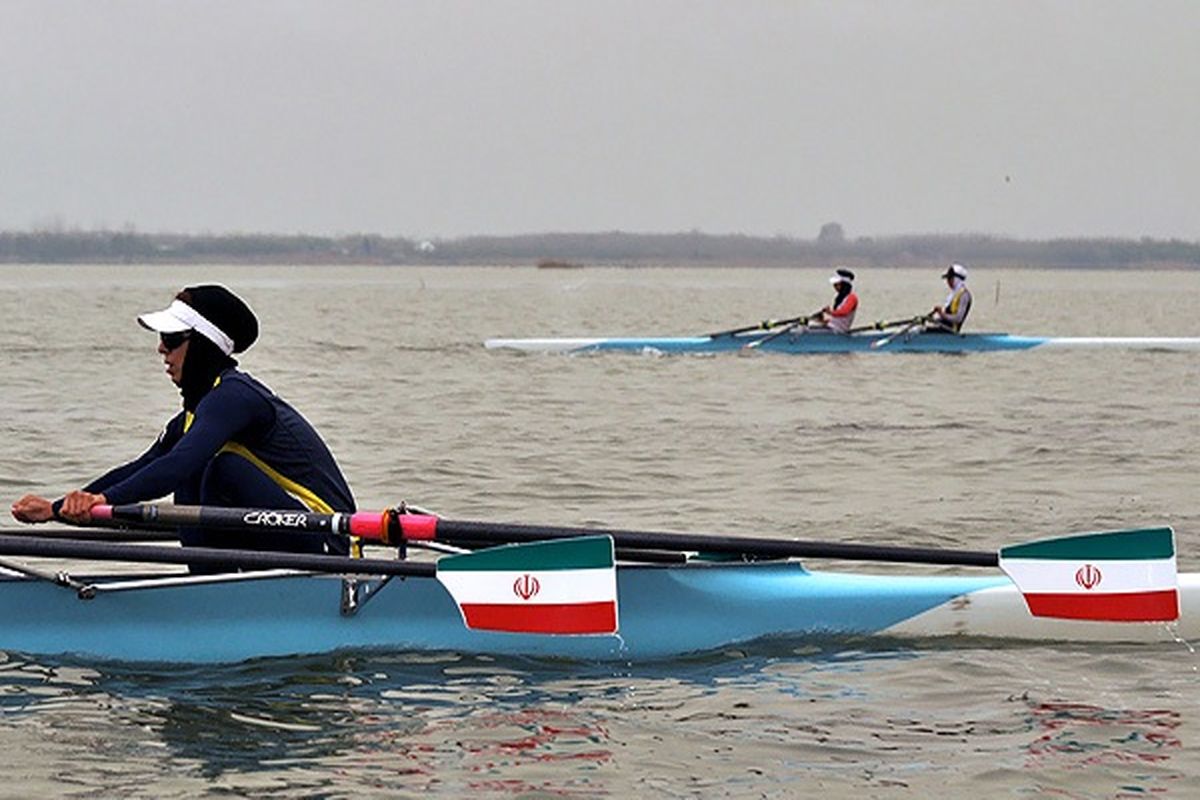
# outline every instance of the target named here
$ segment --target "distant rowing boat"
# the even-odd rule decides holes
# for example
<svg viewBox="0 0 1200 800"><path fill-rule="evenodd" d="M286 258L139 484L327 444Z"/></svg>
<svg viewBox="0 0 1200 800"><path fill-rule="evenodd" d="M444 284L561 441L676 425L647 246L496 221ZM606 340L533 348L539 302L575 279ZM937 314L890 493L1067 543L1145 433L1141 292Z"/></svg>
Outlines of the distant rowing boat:
<svg viewBox="0 0 1200 800"><path fill-rule="evenodd" d="M1038 349L1115 349L1161 351L1200 351L1200 337L1054 337L1022 336L1003 333L972 333L960 334L912 331L897 335L877 331L845 335L821 331L801 331L775 334L765 330L732 335L672 337L516 338L492 338L483 342L486 348L548 353L588 353L617 351L673 354L678 353L719 353L750 349L789 354L820 354L862 352L883 353L953 353L1033 350Z"/></svg>

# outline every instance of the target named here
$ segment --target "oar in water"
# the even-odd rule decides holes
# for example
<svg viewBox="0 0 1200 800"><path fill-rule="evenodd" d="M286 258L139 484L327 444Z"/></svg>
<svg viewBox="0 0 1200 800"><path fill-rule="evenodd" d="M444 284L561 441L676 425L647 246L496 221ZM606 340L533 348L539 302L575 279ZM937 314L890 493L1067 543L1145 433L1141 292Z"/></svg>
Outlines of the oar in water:
<svg viewBox="0 0 1200 800"><path fill-rule="evenodd" d="M928 321L932 317L929 315L918 316L913 318L895 332L870 344L870 348L874 349L878 349L886 346L896 339L906 334L914 328Z"/></svg>
<svg viewBox="0 0 1200 800"><path fill-rule="evenodd" d="M444 519L437 516L399 513L395 510L328 515L306 512L157 505L99 506L92 509L94 518L135 525L287 530L345 534L396 546L408 540L512 545L601 538L614 545L630 549L690 551L754 558L817 558L1002 568L1016 584L1034 615L1060 618L1128 621L1160 621L1177 619L1179 608L1173 531L1168 527L1081 534L1003 547L999 552L987 551L620 530ZM507 547L501 563L510 571L535 570L540 561L516 547ZM470 558L498 551L493 548L455 558ZM361 568L366 559L341 559ZM335 557L307 556L316 560ZM122 546L98 545L124 550Z"/></svg>
<svg viewBox="0 0 1200 800"><path fill-rule="evenodd" d="M783 325L789 325L807 320L812 315L808 315L780 320L766 320L757 324L706 334L707 338L713 339L735 335L752 331L763 330L768 330Z"/></svg>

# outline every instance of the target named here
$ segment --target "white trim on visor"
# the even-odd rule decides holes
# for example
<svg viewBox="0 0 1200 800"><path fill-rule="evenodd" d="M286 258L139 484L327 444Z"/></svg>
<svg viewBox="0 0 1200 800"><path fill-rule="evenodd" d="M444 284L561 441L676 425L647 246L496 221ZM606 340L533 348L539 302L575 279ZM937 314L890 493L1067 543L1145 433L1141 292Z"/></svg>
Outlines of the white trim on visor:
<svg viewBox="0 0 1200 800"><path fill-rule="evenodd" d="M138 317L139 323L148 329L163 333L175 333L187 330L195 330L214 343L226 355L232 355L234 348L234 341L223 331L189 305L179 300L174 300L168 308L160 311L143 314Z"/></svg>

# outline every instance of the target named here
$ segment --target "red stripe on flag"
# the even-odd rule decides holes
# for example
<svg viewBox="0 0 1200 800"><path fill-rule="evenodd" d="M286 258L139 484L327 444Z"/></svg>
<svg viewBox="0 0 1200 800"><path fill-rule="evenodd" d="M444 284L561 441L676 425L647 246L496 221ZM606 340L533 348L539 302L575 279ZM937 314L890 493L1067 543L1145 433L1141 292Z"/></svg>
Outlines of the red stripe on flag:
<svg viewBox="0 0 1200 800"><path fill-rule="evenodd" d="M1044 593L1024 595L1031 613L1036 616L1107 621L1171 621L1179 618L1179 603L1177 589L1147 592L1091 594L1069 593Z"/></svg>
<svg viewBox="0 0 1200 800"><path fill-rule="evenodd" d="M554 634L597 634L614 633L617 629L616 604L612 600L586 603L570 604L498 604L466 603L461 606L468 628L497 631Z"/></svg>

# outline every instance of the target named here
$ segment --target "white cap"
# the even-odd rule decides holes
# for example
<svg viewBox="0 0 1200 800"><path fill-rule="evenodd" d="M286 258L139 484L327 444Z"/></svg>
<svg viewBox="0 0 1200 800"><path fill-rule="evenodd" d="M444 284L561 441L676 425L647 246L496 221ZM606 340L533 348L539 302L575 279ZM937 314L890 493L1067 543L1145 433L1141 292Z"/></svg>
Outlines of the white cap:
<svg viewBox="0 0 1200 800"><path fill-rule="evenodd" d="M215 344L224 354L229 355L234 351L234 342L231 337L189 305L177 299L167 308L160 311L146 313L138 316L138 322L147 329L161 333L176 333L194 329Z"/></svg>
<svg viewBox="0 0 1200 800"><path fill-rule="evenodd" d="M957 263L953 263L942 276L944 279L952 276L964 280L967 278L967 269L962 265Z"/></svg>
<svg viewBox="0 0 1200 800"><path fill-rule="evenodd" d="M843 267L840 267L835 270L835 274L829 278L830 284L846 283L852 285L855 277L853 272Z"/></svg>

